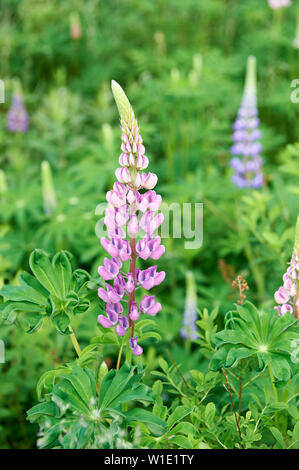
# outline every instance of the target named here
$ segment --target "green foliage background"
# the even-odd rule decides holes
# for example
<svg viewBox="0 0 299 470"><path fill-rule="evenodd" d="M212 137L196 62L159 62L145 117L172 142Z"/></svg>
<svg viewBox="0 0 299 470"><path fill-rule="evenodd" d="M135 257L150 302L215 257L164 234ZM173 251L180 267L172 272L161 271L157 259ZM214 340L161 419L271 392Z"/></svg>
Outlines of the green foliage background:
<svg viewBox="0 0 299 470"><path fill-rule="evenodd" d="M153 380L149 372L159 367L159 359L168 348L184 373L190 370L207 370L207 360L196 345L185 344L180 335L185 297L185 274L188 269L195 274L199 308L218 309L217 326L223 326L224 315L237 299L237 293L230 288L234 274L244 274L250 288L247 297L258 306L273 309L273 294L279 286L292 250L295 223L298 213L298 116L299 104L291 102L291 81L299 77L298 52L293 46L296 24L297 1L289 8L274 12L265 0L77 0L70 2L54 0L2 0L0 26L1 78L5 83L6 100L0 107L0 166L7 180L7 191L0 187L0 286L17 284L17 275L28 268L30 252L37 247L53 254L62 249L73 252L72 267L84 268L94 275L105 254L95 234L97 204L105 201L105 193L111 187L118 162L120 139L117 111L110 90L110 79L118 81L126 91L134 108L150 161L150 169L159 175L158 190L166 203L204 202L204 245L199 250L184 250L183 239L165 239L166 253L158 264L167 274L165 282L155 291L164 308L156 318L162 340L158 343L148 340L144 343L147 382L150 386ZM25 412L36 403L35 385L42 373L75 358L69 338L59 335L46 321L37 335L27 336L21 319L12 327L0 321L0 337L6 345L6 364L0 364L0 448L34 447L37 427L26 421ZM242 95L246 61L249 54L257 57L258 104L263 134L265 187L258 191L240 190L231 183L230 157L231 129ZM6 130L6 116L16 82L21 84L31 124L28 133L20 136ZM40 170L42 160L48 160L52 168L58 208L50 215L44 214ZM98 330L96 319L98 312L96 308L74 320L79 343L85 347ZM70 15L79 14L82 30L82 37L74 41L70 35ZM117 348L107 344L104 355L109 364L115 363ZM218 265L223 259L229 278Z"/></svg>

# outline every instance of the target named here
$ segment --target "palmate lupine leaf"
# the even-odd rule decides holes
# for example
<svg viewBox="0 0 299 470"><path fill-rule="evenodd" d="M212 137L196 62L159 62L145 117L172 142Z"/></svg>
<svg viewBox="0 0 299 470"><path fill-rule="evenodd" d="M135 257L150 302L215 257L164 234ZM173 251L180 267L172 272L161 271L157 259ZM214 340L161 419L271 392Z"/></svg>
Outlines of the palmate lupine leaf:
<svg viewBox="0 0 299 470"><path fill-rule="evenodd" d="M211 370L219 370L222 366L229 367L235 367L242 359L256 356L259 369L263 369L270 363L275 378L279 381L289 379L292 372L292 364L291 357L293 350L293 341L299 341L299 336L297 322L296 318L289 314L280 317L270 311L257 310L255 306L249 302L245 302L242 306L237 306L237 310L226 315L226 324L224 330L215 334L212 339L216 349L210 363Z"/></svg>
<svg viewBox="0 0 299 470"><path fill-rule="evenodd" d="M58 252L51 260L49 255L42 250L38 249L31 254L29 263L34 276L26 272L22 273L18 279L20 286L4 285L0 291L0 295L5 299L4 303L0 304L0 311L4 320L8 322L13 323L16 319L18 314L22 314L29 328L26 332L31 333L36 332L42 325L43 321L46 316L50 317L57 330L62 334L70 334L70 316L84 313L90 308L90 300L84 290L90 278L89 274L80 268L72 272L71 262L70 261L72 256L69 252L63 251Z"/></svg>
<svg viewBox="0 0 299 470"><path fill-rule="evenodd" d="M58 381L50 393L45 396L46 400L30 409L27 413L28 420L39 424L43 437L39 445L44 448L62 447L71 448L77 448L92 447L94 441L99 437L108 433L107 420L118 418L120 420L137 426L139 422L144 424L153 435L160 436L166 431L166 424L162 419L154 415L151 411L136 407L124 413L120 405L129 404L133 401L146 402L154 402L154 397L150 388L140 382L144 374L144 369L140 366L130 367L126 362L119 371L113 370L105 374L99 385L101 394L97 394L95 373L87 367L82 368L75 364L69 374L57 376Z"/></svg>

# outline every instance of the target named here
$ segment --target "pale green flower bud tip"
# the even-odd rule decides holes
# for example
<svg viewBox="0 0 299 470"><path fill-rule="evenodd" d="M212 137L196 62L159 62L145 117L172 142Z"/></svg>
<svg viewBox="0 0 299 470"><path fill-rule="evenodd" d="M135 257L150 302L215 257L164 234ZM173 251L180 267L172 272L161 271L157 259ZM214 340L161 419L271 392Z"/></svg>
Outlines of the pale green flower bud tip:
<svg viewBox="0 0 299 470"><path fill-rule="evenodd" d="M51 213L51 212L56 206L56 196L53 182L51 169L50 165L48 161L42 161L41 166L42 187L44 203L44 208L46 213Z"/></svg>
<svg viewBox="0 0 299 470"><path fill-rule="evenodd" d="M122 88L116 81L112 80L111 83L111 87L114 98L120 115L120 118L125 121L128 125L130 125L132 120L134 117L134 113L131 105L123 89Z"/></svg>
<svg viewBox="0 0 299 470"><path fill-rule="evenodd" d="M0 169L0 195L4 195L7 191L7 185L6 176L3 170Z"/></svg>
<svg viewBox="0 0 299 470"><path fill-rule="evenodd" d="M253 56L249 56L247 60L246 75L245 86L245 90L247 91L256 92L256 58Z"/></svg>

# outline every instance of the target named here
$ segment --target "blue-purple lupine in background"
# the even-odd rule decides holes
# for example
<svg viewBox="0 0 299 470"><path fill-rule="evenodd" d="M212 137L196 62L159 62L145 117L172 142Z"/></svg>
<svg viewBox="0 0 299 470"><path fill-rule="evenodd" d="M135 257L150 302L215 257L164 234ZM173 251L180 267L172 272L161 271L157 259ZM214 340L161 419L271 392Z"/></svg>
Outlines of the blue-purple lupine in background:
<svg viewBox="0 0 299 470"><path fill-rule="evenodd" d="M245 86L241 106L239 110L237 118L233 125L234 132L232 136L234 143L230 150L233 157L230 162L230 166L235 170L232 180L238 187L243 188L251 187L256 188L263 186L264 180L262 169L263 160L259 155L262 149L260 142L261 132L258 128L259 123L256 99L256 59L252 56L248 58L247 65Z"/></svg>
<svg viewBox="0 0 299 470"><path fill-rule="evenodd" d="M18 92L13 95L12 103L9 110L7 114L7 129L12 132L20 132L24 133L27 132L29 124L29 118L22 97Z"/></svg>
<svg viewBox="0 0 299 470"><path fill-rule="evenodd" d="M182 337L185 339L197 339L199 335L196 328L197 314L197 305L196 286L195 282L194 275L190 270L186 274L186 297L185 308L183 318L183 326L180 332Z"/></svg>

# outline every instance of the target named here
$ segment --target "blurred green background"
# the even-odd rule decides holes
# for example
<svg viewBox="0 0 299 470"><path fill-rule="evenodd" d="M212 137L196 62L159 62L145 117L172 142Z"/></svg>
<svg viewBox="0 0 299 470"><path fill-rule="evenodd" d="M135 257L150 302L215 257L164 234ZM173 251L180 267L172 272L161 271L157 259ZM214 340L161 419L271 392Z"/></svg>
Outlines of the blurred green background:
<svg viewBox="0 0 299 470"><path fill-rule="evenodd" d="M222 316L237 298L230 283L237 274L243 274L250 288L247 297L259 305L274 308L273 292L278 288L291 252L298 205L299 186L298 103L291 102L291 81L299 77L298 50L295 46L297 1L291 7L273 11L266 0L78 0L70 2L54 0L2 0L0 26L0 78L5 82L5 103L0 104L0 283L17 283L17 275L28 266L28 256L35 247L42 248L52 254L61 249L72 251L74 268L79 266L95 274L104 252L95 234L97 204L105 201L105 193L112 185L120 151L119 117L110 90L110 79L118 81L125 90L135 110L150 163L149 169L159 175L157 190L167 203L204 202L204 245L199 250L184 250L184 240L165 239L166 254L159 262L159 267L167 272L166 281L156 290L164 309L157 318L163 339L158 345L147 344L144 349L147 362L154 369L158 356L168 347L185 370L197 367L200 359L196 349L187 350L180 334L184 308L186 271L191 270L195 275L199 309L218 306ZM6 345L6 364L0 364L0 448L34 447L37 429L25 421L25 412L36 402L35 385L44 371L72 358L73 352L67 339L46 326L34 336L26 335L22 321L12 327L0 321L0 337ZM265 182L262 190L240 190L231 181L232 171L229 166L232 125L241 102L247 58L250 54L257 57L258 108L261 121ZM7 130L6 115L16 89L21 89L30 120L28 133L14 133ZM42 161L48 161L52 170L57 206L49 213L45 213L41 169ZM90 315L78 321L77 335L83 345L96 335L96 316ZM106 357L115 360L116 351L109 346Z"/></svg>

